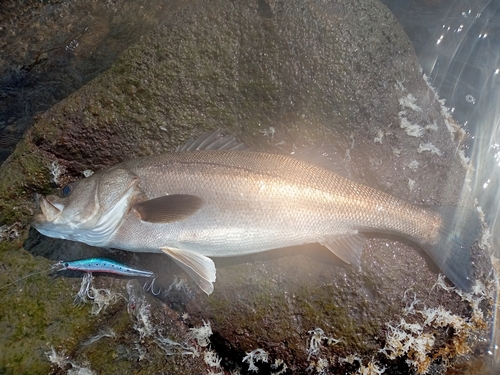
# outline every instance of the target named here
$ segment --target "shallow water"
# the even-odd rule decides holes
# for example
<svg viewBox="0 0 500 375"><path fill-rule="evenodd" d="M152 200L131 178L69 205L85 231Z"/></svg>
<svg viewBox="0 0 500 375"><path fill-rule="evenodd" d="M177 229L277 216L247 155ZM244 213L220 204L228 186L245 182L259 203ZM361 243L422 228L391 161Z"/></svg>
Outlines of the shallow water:
<svg viewBox="0 0 500 375"><path fill-rule="evenodd" d="M439 2L399 1L384 0L384 4L388 6L402 24L411 40L425 74L430 77L431 82L452 112L454 117L468 131L468 137L462 141L476 169L473 185L474 193L483 209L491 228L496 255L500 256L498 221L500 182L500 113L498 109L500 102L500 3L491 0Z"/></svg>
<svg viewBox="0 0 500 375"><path fill-rule="evenodd" d="M384 4L388 6L404 27L412 42L424 72L431 78L431 82L452 112L454 117L468 131L468 138L462 141L476 170L472 184L473 192L484 212L492 235L490 239L494 256L500 258L500 113L498 109L500 104L500 3L494 0L438 2L403 1L384 0ZM500 371L500 356L498 344L500 334L499 325L496 318L490 350L494 358L493 371Z"/></svg>

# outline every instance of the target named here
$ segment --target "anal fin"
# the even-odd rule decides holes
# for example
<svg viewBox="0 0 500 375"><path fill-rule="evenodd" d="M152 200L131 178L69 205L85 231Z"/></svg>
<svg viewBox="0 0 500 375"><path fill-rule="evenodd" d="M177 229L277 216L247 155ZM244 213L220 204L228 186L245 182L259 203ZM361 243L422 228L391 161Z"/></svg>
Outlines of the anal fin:
<svg viewBox="0 0 500 375"><path fill-rule="evenodd" d="M172 257L175 262L186 272L207 295L209 295L214 291L213 283L216 279L216 270L214 262L209 258L201 254L188 250L178 249L166 247L162 247L161 250L166 254Z"/></svg>
<svg viewBox="0 0 500 375"><path fill-rule="evenodd" d="M361 267L361 257L363 248L366 238L358 233L352 235L336 236L328 237L319 242L337 256L345 262L349 264L358 269Z"/></svg>

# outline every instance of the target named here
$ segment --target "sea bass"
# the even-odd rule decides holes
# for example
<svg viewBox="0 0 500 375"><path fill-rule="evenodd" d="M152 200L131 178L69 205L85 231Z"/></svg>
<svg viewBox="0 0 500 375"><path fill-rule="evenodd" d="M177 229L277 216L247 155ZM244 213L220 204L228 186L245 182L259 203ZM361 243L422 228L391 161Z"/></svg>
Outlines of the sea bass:
<svg viewBox="0 0 500 375"><path fill-rule="evenodd" d="M33 226L45 236L82 242L90 245L120 249L128 251L162 253L169 255L208 294L212 293L217 270L210 257L238 256L279 248L319 242L347 263L359 268L364 239L361 232L379 232L395 234L409 239L422 247L448 278L459 288L470 292L474 284L471 261L470 248L478 236L478 215L471 210L455 207L427 207L411 204L401 199L342 177L324 168L288 156L242 150L244 145L216 131L192 141L176 152L139 158L124 162L66 186L59 193L40 198L40 211L35 215Z"/></svg>

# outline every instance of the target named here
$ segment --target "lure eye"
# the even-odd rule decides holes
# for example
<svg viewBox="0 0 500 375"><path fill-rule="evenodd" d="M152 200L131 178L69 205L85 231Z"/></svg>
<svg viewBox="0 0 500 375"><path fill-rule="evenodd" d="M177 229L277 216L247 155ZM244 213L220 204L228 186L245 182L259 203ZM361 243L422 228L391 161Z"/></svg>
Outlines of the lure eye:
<svg viewBox="0 0 500 375"><path fill-rule="evenodd" d="M69 196L72 190L72 189L71 185L67 185L62 188L62 196L65 197Z"/></svg>

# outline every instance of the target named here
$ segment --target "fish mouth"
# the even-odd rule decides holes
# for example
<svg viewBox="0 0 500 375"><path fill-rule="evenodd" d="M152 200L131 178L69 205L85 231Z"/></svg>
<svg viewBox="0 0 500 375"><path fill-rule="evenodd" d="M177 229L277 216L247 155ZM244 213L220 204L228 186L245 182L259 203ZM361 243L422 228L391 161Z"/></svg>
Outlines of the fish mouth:
<svg viewBox="0 0 500 375"><path fill-rule="evenodd" d="M44 197L42 195L39 199L39 204L41 211L41 213L36 214L34 218L36 222L41 222L46 221L53 222L61 213L65 206L61 204L56 204L52 203Z"/></svg>

